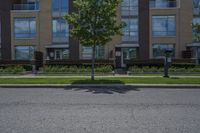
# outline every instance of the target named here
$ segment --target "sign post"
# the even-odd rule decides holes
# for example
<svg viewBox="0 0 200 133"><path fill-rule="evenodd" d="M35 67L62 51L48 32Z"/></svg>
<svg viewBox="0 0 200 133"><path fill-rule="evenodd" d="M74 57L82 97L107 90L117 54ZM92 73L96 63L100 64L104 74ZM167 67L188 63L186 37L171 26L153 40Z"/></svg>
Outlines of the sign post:
<svg viewBox="0 0 200 133"><path fill-rule="evenodd" d="M172 50L166 50L165 53L165 57L164 70L164 78L169 78L169 68L172 62L171 53L172 55Z"/></svg>

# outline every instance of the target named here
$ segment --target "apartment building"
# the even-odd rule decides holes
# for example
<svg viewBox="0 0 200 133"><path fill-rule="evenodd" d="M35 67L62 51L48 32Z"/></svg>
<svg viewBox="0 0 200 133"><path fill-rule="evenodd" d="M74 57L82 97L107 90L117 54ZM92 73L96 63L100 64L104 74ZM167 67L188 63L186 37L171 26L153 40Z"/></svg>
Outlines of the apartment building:
<svg viewBox="0 0 200 133"><path fill-rule="evenodd" d="M193 56L188 58L192 58L196 59L200 58L200 47L198 42L194 42L193 39L192 22L200 22L199 16L195 13L199 4L199 0L124 0L118 9L117 14L118 20L126 22L126 26L123 30L124 35L113 37L113 40L104 46L98 46L96 50L96 58L103 60L114 60L116 67L126 67L127 62L138 60L142 60L163 58L165 51L169 49L173 51L172 56L173 58L178 59L187 58L182 54L187 50L193 50ZM34 52L37 51L43 52L43 60L55 60L59 61L64 60L90 60L92 56L92 51L91 47L82 46L77 40L69 36L70 26L63 18L66 13L70 13L74 11L73 3L72 0L2 0L0 4L0 60L32 60L34 57Z"/></svg>

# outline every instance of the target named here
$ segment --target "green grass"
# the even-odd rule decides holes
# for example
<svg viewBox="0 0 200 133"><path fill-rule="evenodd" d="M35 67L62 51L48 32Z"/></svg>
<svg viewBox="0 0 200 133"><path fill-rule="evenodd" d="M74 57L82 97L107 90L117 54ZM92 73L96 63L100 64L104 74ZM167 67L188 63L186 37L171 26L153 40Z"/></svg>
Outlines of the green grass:
<svg viewBox="0 0 200 133"><path fill-rule="evenodd" d="M163 76L163 74L131 74L128 76ZM200 76L200 74L188 74L182 73L184 74L168 74L171 76Z"/></svg>
<svg viewBox="0 0 200 133"><path fill-rule="evenodd" d="M139 83L148 84L200 84L200 78L161 78L102 78L96 78L96 80L94 81L89 80L91 79L75 78L58 78L60 79L54 78L1 78L0 80L0 84L135 84Z"/></svg>
<svg viewBox="0 0 200 133"><path fill-rule="evenodd" d="M34 76L89 76L92 74L37 74ZM163 76L163 74L129 74L131 75L127 75L130 76ZM171 76L200 76L200 74L168 74ZM0 74L0 76L26 76L29 74ZM113 76L113 74L95 74L95 76Z"/></svg>

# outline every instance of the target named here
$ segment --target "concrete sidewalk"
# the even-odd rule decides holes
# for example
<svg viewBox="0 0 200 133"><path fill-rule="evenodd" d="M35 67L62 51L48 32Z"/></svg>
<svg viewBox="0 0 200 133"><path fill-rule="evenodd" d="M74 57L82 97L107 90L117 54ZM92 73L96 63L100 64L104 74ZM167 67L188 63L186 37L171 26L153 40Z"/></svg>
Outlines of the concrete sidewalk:
<svg viewBox="0 0 200 133"><path fill-rule="evenodd" d="M1 79L6 78L14 78L12 79L17 78L91 78L91 76L39 76L35 75L37 76L33 75L21 75L19 76L0 76L0 79L3 78ZM121 75L117 75L115 76L94 76L97 78L161 78L164 76L137 76ZM200 76L169 76L172 78L200 78Z"/></svg>
<svg viewBox="0 0 200 133"><path fill-rule="evenodd" d="M160 88L158 87L165 88L199 88L200 90L200 84L0 84L0 88L6 87L7 88L11 88L15 87L20 88L24 88L28 87L26 88L38 87L53 88L57 88L62 87L60 88L67 87L120 87L118 88L123 87L141 87L156 88Z"/></svg>

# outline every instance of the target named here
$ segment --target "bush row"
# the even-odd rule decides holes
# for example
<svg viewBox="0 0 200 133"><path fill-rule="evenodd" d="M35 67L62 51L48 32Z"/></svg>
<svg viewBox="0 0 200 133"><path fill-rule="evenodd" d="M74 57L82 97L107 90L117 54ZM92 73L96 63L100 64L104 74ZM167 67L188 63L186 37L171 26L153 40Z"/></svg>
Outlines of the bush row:
<svg viewBox="0 0 200 133"><path fill-rule="evenodd" d="M29 64L25 65L27 64L19 64L15 65L17 64L12 64L8 65L0 64L0 69L7 69L14 68L14 70L16 66L18 69L19 67L25 69L24 71L32 71L32 65L27 65Z"/></svg>
<svg viewBox="0 0 200 133"><path fill-rule="evenodd" d="M156 63L140 63L128 64L128 67L134 67L132 66L143 67L158 67L156 68L164 67L164 63L158 63L160 62ZM189 68L198 67L200 66L193 63L174 63L170 66L178 68Z"/></svg>
<svg viewBox="0 0 200 133"><path fill-rule="evenodd" d="M0 72L5 73L18 73L26 71L26 70L23 66L17 65L16 66L12 66L2 67L0 65Z"/></svg>
<svg viewBox="0 0 200 133"><path fill-rule="evenodd" d="M92 68L91 70L91 66L75 66L77 65L71 66L64 66L56 65L58 66L52 65L47 65L40 69L40 71L45 72L72 72L76 73L85 72L91 72ZM104 72L102 73L111 72L113 71L113 66L111 65L97 65L99 66L95 66L95 72Z"/></svg>
<svg viewBox="0 0 200 133"><path fill-rule="evenodd" d="M133 67L129 67L128 70L130 72L164 72L164 68L162 67L153 67L145 66L145 67L131 66ZM172 72L200 72L200 68L199 66L193 67L184 67L182 68L178 67L173 67L173 66L169 68L169 71Z"/></svg>

